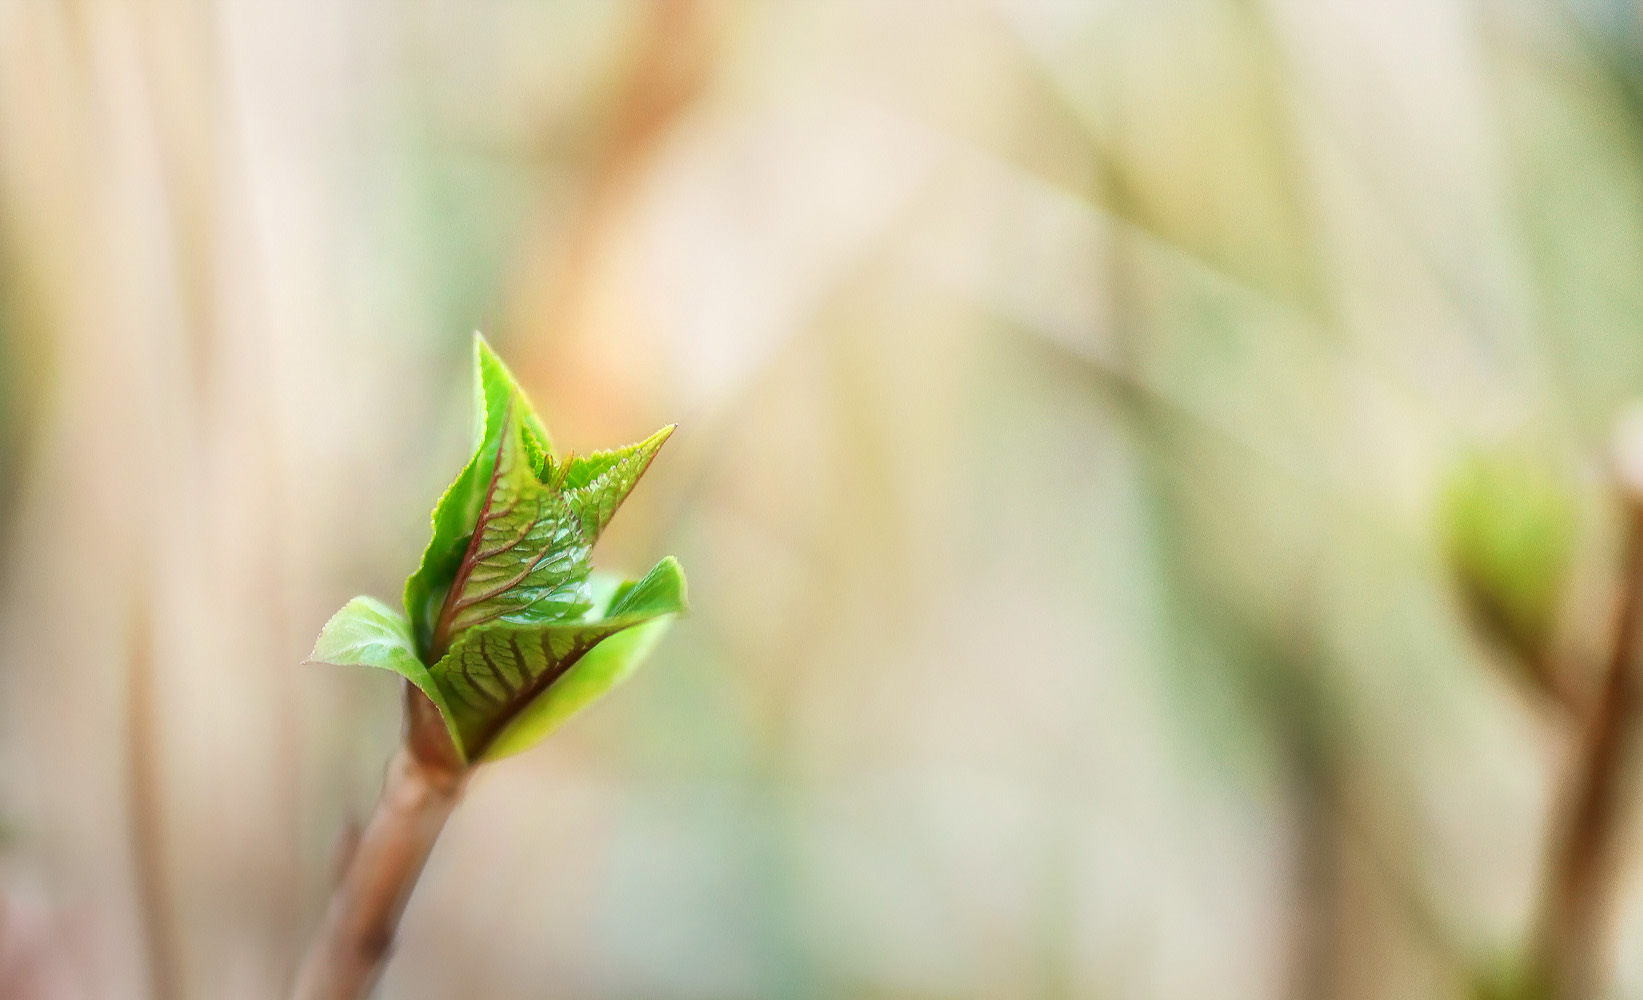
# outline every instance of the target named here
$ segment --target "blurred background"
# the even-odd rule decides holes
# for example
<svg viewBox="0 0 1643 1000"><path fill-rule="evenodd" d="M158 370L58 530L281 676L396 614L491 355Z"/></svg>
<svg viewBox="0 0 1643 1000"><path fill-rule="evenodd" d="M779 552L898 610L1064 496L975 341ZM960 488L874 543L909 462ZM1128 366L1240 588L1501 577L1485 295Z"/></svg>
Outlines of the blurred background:
<svg viewBox="0 0 1643 1000"><path fill-rule="evenodd" d="M368 811L399 730L394 677L300 664L322 622L356 592L395 600L426 539L428 510L467 456L469 336L481 328L515 368L563 448L609 448L676 420L682 426L600 546L600 564L632 572L675 553L690 573L693 608L638 677L539 748L479 773L412 899L382 998L1452 998L1545 996L1536 969L1586 964L1590 982L1555 995L1643 997L1643 826L1635 815L1633 647L1638 504L1613 473L1612 442L1643 382L1643 10L1620 0L400 0L0 0L0 997L276 998L323 909L342 832Z"/></svg>

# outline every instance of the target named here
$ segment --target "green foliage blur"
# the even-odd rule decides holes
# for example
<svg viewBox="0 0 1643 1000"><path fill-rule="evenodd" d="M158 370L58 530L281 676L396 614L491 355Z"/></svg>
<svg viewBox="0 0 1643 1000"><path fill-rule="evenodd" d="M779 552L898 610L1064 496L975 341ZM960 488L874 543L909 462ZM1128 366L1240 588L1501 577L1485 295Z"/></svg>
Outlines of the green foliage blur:
<svg viewBox="0 0 1643 1000"><path fill-rule="evenodd" d="M1474 451L1458 461L1442 491L1441 516L1445 548L1466 598L1483 627L1503 638L1526 663L1540 662L1552 640L1576 558L1578 511L1572 491L1554 469L1519 450Z"/></svg>

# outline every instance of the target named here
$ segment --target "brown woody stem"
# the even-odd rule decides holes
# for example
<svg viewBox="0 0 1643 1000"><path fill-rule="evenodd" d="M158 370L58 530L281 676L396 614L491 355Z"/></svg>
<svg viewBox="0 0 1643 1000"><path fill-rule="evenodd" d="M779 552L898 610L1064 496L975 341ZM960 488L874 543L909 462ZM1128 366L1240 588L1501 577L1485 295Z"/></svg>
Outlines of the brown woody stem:
<svg viewBox="0 0 1643 1000"><path fill-rule="evenodd" d="M1643 605L1643 495L1628 488L1625 560L1610 652L1599 696L1586 718L1580 754L1575 762L1570 798L1564 801L1561 824L1552 831L1556 839L1539 931L1537 977L1552 996L1566 1000L1587 1000L1601 992L1611 918L1614 874L1628 771L1626 761L1635 741L1642 700L1635 665Z"/></svg>
<svg viewBox="0 0 1643 1000"><path fill-rule="evenodd" d="M390 761L381 796L337 884L322 925L299 970L292 994L293 1000L355 1000L369 994L391 952L401 914L439 834L461 795L468 771L456 757L433 705L407 684L405 741Z"/></svg>

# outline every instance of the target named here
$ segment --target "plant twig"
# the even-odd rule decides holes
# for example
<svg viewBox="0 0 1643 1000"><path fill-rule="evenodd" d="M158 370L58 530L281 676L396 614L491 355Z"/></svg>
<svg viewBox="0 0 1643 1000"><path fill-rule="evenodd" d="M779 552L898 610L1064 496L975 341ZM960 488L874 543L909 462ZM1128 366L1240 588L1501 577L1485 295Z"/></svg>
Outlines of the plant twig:
<svg viewBox="0 0 1643 1000"><path fill-rule="evenodd" d="M407 684L405 740L390 762L381 795L336 886L323 923L297 975L292 1000L353 1000L367 996L391 952L401 914L438 836L460 798L469 771L456 758L433 704Z"/></svg>
<svg viewBox="0 0 1643 1000"><path fill-rule="evenodd" d="M1635 741L1643 698L1638 685L1635 665L1643 607L1643 488L1622 481L1627 520L1624 563L1612 643L1601 690L1586 719L1581 749L1559 828L1554 828L1555 843L1535 956L1535 979L1554 996L1566 1000L1588 1000L1599 993L1612 913L1614 873L1629 753Z"/></svg>
<svg viewBox="0 0 1643 1000"><path fill-rule="evenodd" d="M150 1000L176 1000L181 995L175 912L168 885L165 842L159 710L153 659L151 611L144 590L138 586L128 652L126 748L130 802L129 806L138 904L140 911Z"/></svg>

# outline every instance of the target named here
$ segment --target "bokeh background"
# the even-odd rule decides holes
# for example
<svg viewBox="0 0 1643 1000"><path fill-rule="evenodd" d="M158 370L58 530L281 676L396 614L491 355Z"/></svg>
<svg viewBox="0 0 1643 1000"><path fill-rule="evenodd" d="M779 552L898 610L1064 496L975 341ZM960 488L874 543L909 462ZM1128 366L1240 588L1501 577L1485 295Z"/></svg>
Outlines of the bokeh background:
<svg viewBox="0 0 1643 1000"><path fill-rule="evenodd" d="M481 328L516 369L563 448L613 447L675 420L681 427L599 548L599 563L632 572L674 552L690 574L693 608L638 677L538 749L482 771L431 859L379 995L385 998L1180 998L1328 1000L1497 996L1532 956L1564 789L1579 782L1583 720L1611 644L1627 521L1609 461L1617 422L1643 386L1643 11L1621 0L134 0L0 0L0 995L33 998L279 998L324 904L341 832L368 810L399 729L394 678L300 664L323 620L355 592L395 598L425 539L428 509L467 455L468 338ZM1643 834L1621 794L1599 883L1609 917L1597 952L1615 997L1643 997Z"/></svg>

